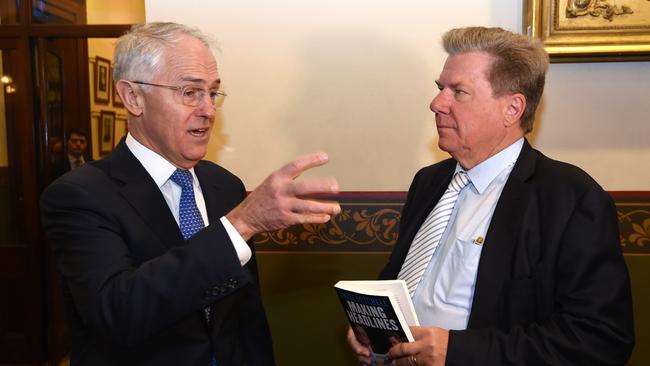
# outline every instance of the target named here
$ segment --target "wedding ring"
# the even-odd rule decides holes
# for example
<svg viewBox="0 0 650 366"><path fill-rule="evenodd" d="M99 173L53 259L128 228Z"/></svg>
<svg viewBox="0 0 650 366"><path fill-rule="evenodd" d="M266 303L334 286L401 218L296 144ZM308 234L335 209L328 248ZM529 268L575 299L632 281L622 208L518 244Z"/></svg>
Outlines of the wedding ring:
<svg viewBox="0 0 650 366"><path fill-rule="evenodd" d="M414 366L418 366L418 364L417 360L415 356L410 356L409 359L409 365Z"/></svg>

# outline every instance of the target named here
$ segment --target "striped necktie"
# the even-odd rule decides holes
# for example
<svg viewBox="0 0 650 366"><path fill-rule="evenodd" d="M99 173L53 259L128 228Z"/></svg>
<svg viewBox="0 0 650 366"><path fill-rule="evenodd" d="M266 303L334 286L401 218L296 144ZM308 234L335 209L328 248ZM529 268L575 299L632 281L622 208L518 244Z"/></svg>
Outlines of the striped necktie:
<svg viewBox="0 0 650 366"><path fill-rule="evenodd" d="M397 277L405 281L412 297L427 267L434 252L439 244L453 211L455 203L461 190L468 184L470 180L466 172L462 171L458 171L453 177L447 189L418 231L410 247L404 263Z"/></svg>

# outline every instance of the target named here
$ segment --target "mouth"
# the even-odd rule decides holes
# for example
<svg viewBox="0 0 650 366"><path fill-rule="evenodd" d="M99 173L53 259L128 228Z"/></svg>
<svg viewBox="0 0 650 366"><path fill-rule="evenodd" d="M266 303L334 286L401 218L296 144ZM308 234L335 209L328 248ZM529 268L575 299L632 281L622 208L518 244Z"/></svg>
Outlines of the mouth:
<svg viewBox="0 0 650 366"><path fill-rule="evenodd" d="M206 136L209 132L209 128L205 127L207 128L202 128L192 129L188 131L190 135L191 135L198 138L202 138Z"/></svg>
<svg viewBox="0 0 650 366"><path fill-rule="evenodd" d="M443 121L442 119L437 116L436 117L436 128L440 130L441 129L452 129L456 128L456 124L451 121L447 120L448 121Z"/></svg>

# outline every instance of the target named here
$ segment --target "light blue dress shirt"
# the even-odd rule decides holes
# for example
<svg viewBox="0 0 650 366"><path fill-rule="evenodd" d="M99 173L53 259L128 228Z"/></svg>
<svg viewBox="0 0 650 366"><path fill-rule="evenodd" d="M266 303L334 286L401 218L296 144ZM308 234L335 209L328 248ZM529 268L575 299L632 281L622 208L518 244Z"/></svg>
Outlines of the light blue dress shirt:
<svg viewBox="0 0 650 366"><path fill-rule="evenodd" d="M448 224L438 246L433 255L413 296L414 305L420 324L426 326L436 326L446 329L462 330L466 329L471 309L479 261L486 234L499 197L523 146L524 139L521 138L510 146L468 171L471 182L460 192ZM456 172L463 169L457 163Z"/></svg>

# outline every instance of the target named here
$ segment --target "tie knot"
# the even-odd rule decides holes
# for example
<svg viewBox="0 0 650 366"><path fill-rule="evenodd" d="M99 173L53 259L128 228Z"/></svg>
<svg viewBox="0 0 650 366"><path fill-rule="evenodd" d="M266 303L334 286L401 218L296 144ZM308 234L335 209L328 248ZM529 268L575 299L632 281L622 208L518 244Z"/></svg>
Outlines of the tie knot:
<svg viewBox="0 0 650 366"><path fill-rule="evenodd" d="M191 188L193 181L193 176L189 170L181 169L176 169L170 178L173 182L179 185L183 189Z"/></svg>
<svg viewBox="0 0 650 366"><path fill-rule="evenodd" d="M452 190L458 192L464 188L469 182L470 180L468 174L464 171L459 171L455 173L449 186Z"/></svg>

